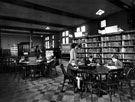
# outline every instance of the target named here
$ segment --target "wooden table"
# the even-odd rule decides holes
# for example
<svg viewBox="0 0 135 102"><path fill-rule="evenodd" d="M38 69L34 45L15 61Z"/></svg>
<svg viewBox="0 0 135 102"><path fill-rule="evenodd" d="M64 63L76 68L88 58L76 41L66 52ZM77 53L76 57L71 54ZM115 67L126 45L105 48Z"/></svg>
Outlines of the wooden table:
<svg viewBox="0 0 135 102"><path fill-rule="evenodd" d="M86 73L84 72L88 73L92 73L98 76L98 82L97 80L98 84L97 82L98 85L98 95L101 96L101 90L100 92L99 88L101 88L101 83L100 83L103 79L103 78L107 78L107 76L109 72L109 71L114 70L118 70L116 69L110 69L105 66L99 66L91 68L89 67L91 66L87 66L83 65L84 66L79 66L77 70L74 70L78 73L82 73L80 72ZM103 76L104 76L105 77L103 77Z"/></svg>
<svg viewBox="0 0 135 102"><path fill-rule="evenodd" d="M32 80L35 76L35 73L38 68L38 67L41 63L41 60L39 63L38 61L34 63L31 63L28 61L19 63L21 66L23 70L23 74L25 75L23 75L26 79L27 75L28 74L29 74Z"/></svg>

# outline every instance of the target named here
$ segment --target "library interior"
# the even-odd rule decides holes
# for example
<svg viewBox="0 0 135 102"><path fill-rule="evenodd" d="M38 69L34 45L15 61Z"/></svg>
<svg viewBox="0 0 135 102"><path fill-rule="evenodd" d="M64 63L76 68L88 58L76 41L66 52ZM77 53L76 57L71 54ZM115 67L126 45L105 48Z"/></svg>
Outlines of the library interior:
<svg viewBox="0 0 135 102"><path fill-rule="evenodd" d="M0 102L135 102L135 0L0 0Z"/></svg>

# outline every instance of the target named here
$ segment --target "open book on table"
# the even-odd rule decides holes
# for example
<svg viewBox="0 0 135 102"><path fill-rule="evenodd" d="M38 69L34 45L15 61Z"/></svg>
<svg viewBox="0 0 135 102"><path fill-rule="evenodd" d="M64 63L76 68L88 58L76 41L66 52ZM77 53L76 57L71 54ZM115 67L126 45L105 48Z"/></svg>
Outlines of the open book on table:
<svg viewBox="0 0 135 102"><path fill-rule="evenodd" d="M117 67L115 66L105 66L109 69L117 69Z"/></svg>

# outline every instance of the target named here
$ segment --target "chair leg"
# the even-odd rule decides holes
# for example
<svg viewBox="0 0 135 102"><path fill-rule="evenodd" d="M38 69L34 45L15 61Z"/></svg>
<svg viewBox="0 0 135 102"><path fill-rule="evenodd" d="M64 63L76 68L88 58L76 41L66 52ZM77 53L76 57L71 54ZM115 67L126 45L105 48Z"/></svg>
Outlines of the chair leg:
<svg viewBox="0 0 135 102"><path fill-rule="evenodd" d="M132 94L132 89L131 82L128 82L129 89L130 91L130 95L129 99L133 99L133 95L132 97L133 92Z"/></svg>
<svg viewBox="0 0 135 102"><path fill-rule="evenodd" d="M62 87L61 92L63 92L63 90L66 78L64 77L63 83Z"/></svg>
<svg viewBox="0 0 135 102"><path fill-rule="evenodd" d="M111 92L109 92L110 102L112 102L112 96Z"/></svg>
<svg viewBox="0 0 135 102"><path fill-rule="evenodd" d="M109 94L110 102L112 102L112 87L109 87Z"/></svg>
<svg viewBox="0 0 135 102"><path fill-rule="evenodd" d="M56 75L58 75L56 67L55 68Z"/></svg>
<svg viewBox="0 0 135 102"><path fill-rule="evenodd" d="M91 88L91 102L93 102L93 96L92 98L93 90Z"/></svg>
<svg viewBox="0 0 135 102"><path fill-rule="evenodd" d="M119 94L120 102L122 102L121 94L120 96Z"/></svg>

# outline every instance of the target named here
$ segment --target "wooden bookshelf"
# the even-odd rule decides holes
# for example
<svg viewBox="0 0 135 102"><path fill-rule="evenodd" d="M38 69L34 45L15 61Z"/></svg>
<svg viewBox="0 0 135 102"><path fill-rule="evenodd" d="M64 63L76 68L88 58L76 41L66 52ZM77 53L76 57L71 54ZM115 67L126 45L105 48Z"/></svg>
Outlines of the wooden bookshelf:
<svg viewBox="0 0 135 102"><path fill-rule="evenodd" d="M112 32L111 36L107 34L101 36L102 53L102 63L107 63L112 59L107 59L110 58L112 58L110 57L114 54L117 54L118 55L120 60L125 61L130 61L135 62L135 32L125 31L127 32L121 32L118 34L113 34Z"/></svg>
<svg viewBox="0 0 135 102"><path fill-rule="evenodd" d="M98 59L102 58L100 57L101 55L101 44L100 35L95 35L91 36L80 38L77 39L76 37L73 42L76 43L78 43L82 45L80 49L79 48L77 52L78 54L78 58L86 58L90 56L91 55L95 56L93 57L97 59Z"/></svg>
<svg viewBox="0 0 135 102"><path fill-rule="evenodd" d="M93 55L94 57L94 58L102 60L102 63L108 63L111 59L112 55L114 54L118 55L120 60L124 62L127 61L135 62L135 31L124 31L126 32L122 32L107 34L101 35L97 35L80 38L76 38L74 39L74 43L78 43L83 45L82 46L78 51L77 54L78 52L78 58L85 58L90 56L88 55Z"/></svg>

